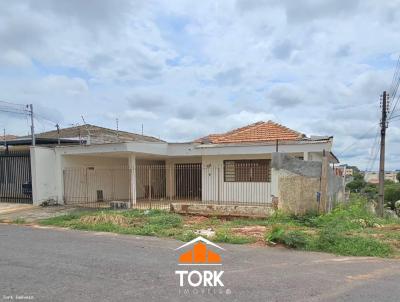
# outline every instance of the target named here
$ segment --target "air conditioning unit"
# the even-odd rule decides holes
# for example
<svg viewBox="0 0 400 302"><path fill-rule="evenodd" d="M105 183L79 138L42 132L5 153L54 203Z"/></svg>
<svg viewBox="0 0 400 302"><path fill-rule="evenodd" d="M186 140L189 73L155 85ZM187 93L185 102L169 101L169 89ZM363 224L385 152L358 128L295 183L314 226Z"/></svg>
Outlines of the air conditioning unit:
<svg viewBox="0 0 400 302"><path fill-rule="evenodd" d="M115 210L122 209L129 209L130 207L130 202L128 201L111 201L110 204L110 208Z"/></svg>

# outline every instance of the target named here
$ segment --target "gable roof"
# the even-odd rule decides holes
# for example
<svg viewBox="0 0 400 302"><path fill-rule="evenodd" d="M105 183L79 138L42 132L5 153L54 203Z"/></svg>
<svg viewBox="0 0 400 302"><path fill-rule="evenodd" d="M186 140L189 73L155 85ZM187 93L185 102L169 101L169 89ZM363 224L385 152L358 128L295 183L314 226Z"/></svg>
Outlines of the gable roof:
<svg viewBox="0 0 400 302"><path fill-rule="evenodd" d="M262 121L232 130L223 134L212 134L202 138L196 140L195 142L202 143L218 144L229 143L264 142L280 140L299 140L306 139L306 136L303 134L294 130L288 128L280 124L270 121L265 122Z"/></svg>
<svg viewBox="0 0 400 302"><path fill-rule="evenodd" d="M89 124L84 125L76 126L65 128L60 129L60 138L65 139L79 139L87 141L90 133L90 143L95 144L109 143L113 143L131 141L161 142L164 141L151 136L141 135L134 133L123 131L119 131L112 129L102 127ZM36 134L36 137L39 138L58 139L58 135L57 130L52 130L54 131L50 131Z"/></svg>

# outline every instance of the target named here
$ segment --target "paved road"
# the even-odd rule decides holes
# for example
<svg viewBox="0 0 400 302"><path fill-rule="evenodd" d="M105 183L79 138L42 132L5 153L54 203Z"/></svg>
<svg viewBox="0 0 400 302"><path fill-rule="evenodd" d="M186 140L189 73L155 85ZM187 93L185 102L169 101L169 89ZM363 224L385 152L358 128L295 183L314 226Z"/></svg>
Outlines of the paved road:
<svg viewBox="0 0 400 302"><path fill-rule="evenodd" d="M400 261L364 258L337 257L329 254L300 252L277 248L230 245L222 245L227 250L222 253L224 274L222 279L225 286L223 293L191 293L187 297L183 292L179 293L178 278L174 271L183 268L177 266L178 251L173 250L181 244L173 240L56 229L49 229L0 224L0 301L16 301L16 295L34 299L34 301L229 301L400 301Z"/></svg>

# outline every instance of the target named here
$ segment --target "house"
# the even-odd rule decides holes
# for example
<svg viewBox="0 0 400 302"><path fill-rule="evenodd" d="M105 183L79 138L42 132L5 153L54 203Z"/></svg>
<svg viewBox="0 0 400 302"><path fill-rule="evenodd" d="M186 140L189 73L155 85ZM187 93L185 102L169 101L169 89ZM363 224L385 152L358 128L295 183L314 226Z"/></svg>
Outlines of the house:
<svg viewBox="0 0 400 302"><path fill-rule="evenodd" d="M63 145L48 147L37 146L31 148L33 201L38 204L50 198L64 204L107 205L111 201L126 201L131 206L154 206L160 204L168 205L172 202L181 202L259 205L270 205L282 195L286 199L296 199L300 194L305 201L311 199L315 204L322 184L322 196L330 194L327 177L335 177L333 171L329 170L329 163L339 163L331 151L333 141L333 137L310 137L271 121L256 123L221 134L212 134L187 143L170 143L147 137L138 137L130 141L115 139L115 135L109 141L97 144ZM292 198L287 189L281 194L285 184L291 186L290 176L310 177L311 181L307 179L297 178L291 180L299 182L306 192L300 192ZM93 135L87 131L86 138ZM278 157L284 154L290 157ZM306 190L311 185L312 189Z"/></svg>
<svg viewBox="0 0 400 302"><path fill-rule="evenodd" d="M31 165L31 158L33 154L38 154L39 151L30 151L32 140L32 136L7 136L2 138L4 143L0 145L0 202L32 203L32 182L37 183L36 179L32 180ZM35 135L36 146L38 149L31 150L52 150L57 146L74 146L94 144L100 144L130 142L136 141L147 142L163 142L153 137L123 131L119 131L102 127L87 124L85 125L77 126L41 133ZM37 196L35 190L33 194L37 201L42 199L40 190ZM49 169L54 169L53 165L49 167L45 161L43 165ZM49 188L49 182L46 186L46 191L54 189Z"/></svg>
<svg viewBox="0 0 400 302"><path fill-rule="evenodd" d="M379 182L379 172L375 171L368 171L370 172L365 172L364 176L364 180L368 183L373 184L378 184ZM389 180L394 182L396 183L398 182L397 177L397 173L399 172L393 171L386 171L384 177L385 180Z"/></svg>

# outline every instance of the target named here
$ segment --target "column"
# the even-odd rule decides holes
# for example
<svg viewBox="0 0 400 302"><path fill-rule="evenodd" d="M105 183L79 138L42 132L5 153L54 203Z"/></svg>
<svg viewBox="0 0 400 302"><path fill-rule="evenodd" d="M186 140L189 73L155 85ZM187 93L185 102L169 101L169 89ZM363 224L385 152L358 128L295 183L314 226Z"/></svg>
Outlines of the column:
<svg viewBox="0 0 400 302"><path fill-rule="evenodd" d="M130 206L133 207L135 204L136 206L136 159L135 155L130 155L129 158L129 162L130 182L130 202L131 202Z"/></svg>

